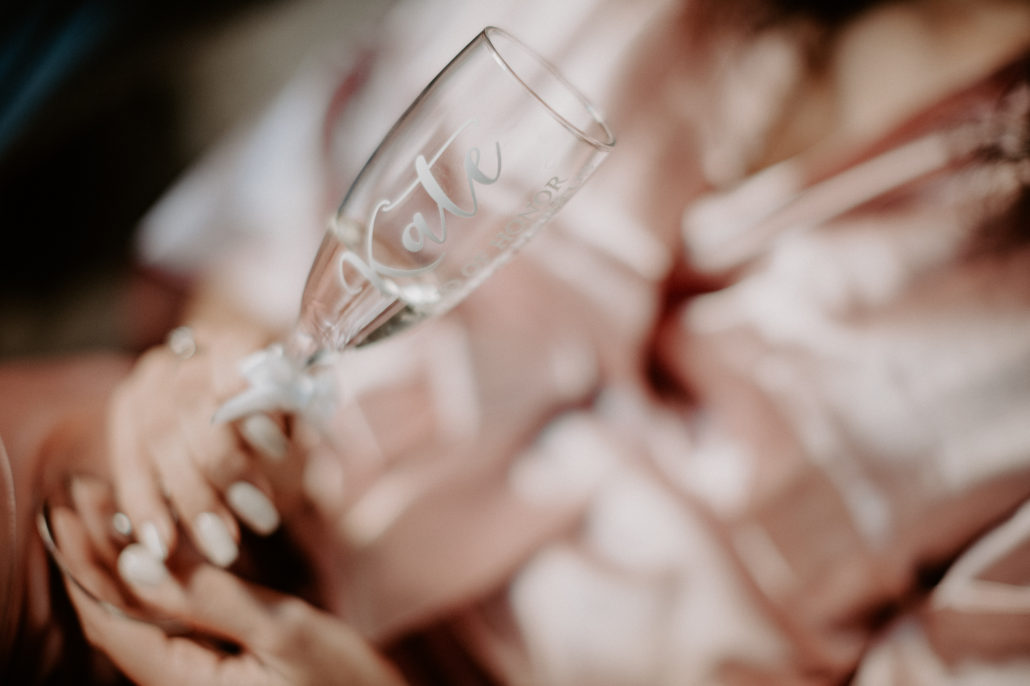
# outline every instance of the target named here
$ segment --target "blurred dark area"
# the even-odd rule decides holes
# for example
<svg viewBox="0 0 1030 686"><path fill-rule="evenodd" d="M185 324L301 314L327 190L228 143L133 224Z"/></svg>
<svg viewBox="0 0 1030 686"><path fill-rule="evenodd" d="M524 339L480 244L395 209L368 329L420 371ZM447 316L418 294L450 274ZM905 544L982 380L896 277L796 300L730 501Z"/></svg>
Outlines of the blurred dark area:
<svg viewBox="0 0 1030 686"><path fill-rule="evenodd" d="M92 273L124 268L133 224L189 160L176 139L179 101L168 76L170 51L193 27L214 21L227 21L247 5L271 3L277 0L193 0L171 4L105 0L86 1L44 0L6 11L0 45L0 215L3 219L6 247L0 272L4 293L15 299L45 300Z"/></svg>
<svg viewBox="0 0 1030 686"><path fill-rule="evenodd" d="M5 242L0 264L0 357L74 349L107 343L113 338L114 298L131 263L133 231L140 218L190 163L241 119L253 113L276 92L312 44L333 34L335 21L343 22L372 3L342 0L181 0L175 4L124 0L21 0L0 9L0 221Z"/></svg>
<svg viewBox="0 0 1030 686"><path fill-rule="evenodd" d="M114 281L128 268L133 227L145 211L197 152L180 145L178 124L183 103L172 76L178 52L189 50L188 37L201 26L230 21L248 6L269 4L279 0L191 0L175 3L144 3L127 0L42 0L5 9L0 36L0 207L5 245L0 270L3 303L4 353L30 352L36 346L32 318L44 321L70 299L78 301L70 289L95 288L96 280Z"/></svg>

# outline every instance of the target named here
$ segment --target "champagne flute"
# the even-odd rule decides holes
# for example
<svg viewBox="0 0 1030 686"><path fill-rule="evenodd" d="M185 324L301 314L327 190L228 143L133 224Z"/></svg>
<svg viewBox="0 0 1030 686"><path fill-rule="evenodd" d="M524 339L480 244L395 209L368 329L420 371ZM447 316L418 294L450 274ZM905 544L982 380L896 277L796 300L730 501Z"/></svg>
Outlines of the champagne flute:
<svg viewBox="0 0 1030 686"><path fill-rule="evenodd" d="M8 551L0 561L0 655L7 654L15 638L15 624L18 618L16 608L21 599L17 597L16 579L18 558L17 551L17 524L15 504L15 493L13 472L1 436L0 438L0 550Z"/></svg>
<svg viewBox="0 0 1030 686"><path fill-rule="evenodd" d="M482 31L432 80L390 130L357 177L332 220L309 273L296 326L284 342L253 355L242 367L251 387L222 405L214 420L228 421L273 408L305 414L316 422L333 408L330 375L319 373L338 352L372 343L455 306L511 257L579 190L615 145L614 135L594 106L549 63L504 30L490 26ZM101 523L127 519L114 511L109 485L87 475L76 475L43 502L36 523L54 562L76 587L112 612L162 627L168 633L187 633L191 630L136 605L113 573L117 553L129 540L129 531ZM93 547L108 552L100 557L115 583L94 584L76 569L96 562L65 553L62 541L76 538L78 529L93 531ZM81 552L82 544L73 540L67 553Z"/></svg>
<svg viewBox="0 0 1030 686"><path fill-rule="evenodd" d="M393 127L361 171L332 220L311 269L303 295L298 323L286 347L291 354L309 361L329 352L369 344L453 307L508 259L575 194L614 146L613 134L593 105L552 66L506 31L490 26L477 35L423 91Z"/></svg>
<svg viewBox="0 0 1030 686"><path fill-rule="evenodd" d="M387 134L354 181L329 226L309 272L296 325L286 340L246 359L241 369L250 386L218 409L215 421L230 421L273 408L303 415L316 424L332 411L335 390L326 375L318 373L336 353L380 340L454 307L519 250L578 191L615 146L614 135L596 108L553 66L505 30L487 26L429 84Z"/></svg>

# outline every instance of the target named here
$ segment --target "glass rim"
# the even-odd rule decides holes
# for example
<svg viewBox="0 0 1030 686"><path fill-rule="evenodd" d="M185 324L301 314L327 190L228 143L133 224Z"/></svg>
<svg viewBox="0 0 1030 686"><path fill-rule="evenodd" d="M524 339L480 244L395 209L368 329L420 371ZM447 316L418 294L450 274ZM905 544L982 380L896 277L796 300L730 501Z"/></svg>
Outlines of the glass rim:
<svg viewBox="0 0 1030 686"><path fill-rule="evenodd" d="M17 581L19 576L17 569L18 536L17 517L13 472L2 437L0 437L0 543L10 552L7 556L7 560L0 560L0 656L10 650L16 636L16 625L19 620L21 600Z"/></svg>
<svg viewBox="0 0 1030 686"><path fill-rule="evenodd" d="M614 134L597 107L550 62L530 47L509 32L496 26L487 26L481 33L494 56L505 69L517 81L565 127L578 137L594 147L606 151L612 150L617 142ZM604 133L606 140L590 134L570 121L549 103L526 82L504 56L490 36L500 36L513 43L533 58L570 92Z"/></svg>
<svg viewBox="0 0 1030 686"><path fill-rule="evenodd" d="M122 606L101 597L97 591L85 583L73 570L62 551L51 523L52 498L54 493L36 498L35 507L35 520L36 532L43 544L44 548L62 576L78 589L88 600L114 616L157 627L170 636L187 635L191 628L176 618L159 614L145 615L138 609ZM53 485L63 494L74 479L88 479L104 483L103 477L88 471L81 471L67 474Z"/></svg>

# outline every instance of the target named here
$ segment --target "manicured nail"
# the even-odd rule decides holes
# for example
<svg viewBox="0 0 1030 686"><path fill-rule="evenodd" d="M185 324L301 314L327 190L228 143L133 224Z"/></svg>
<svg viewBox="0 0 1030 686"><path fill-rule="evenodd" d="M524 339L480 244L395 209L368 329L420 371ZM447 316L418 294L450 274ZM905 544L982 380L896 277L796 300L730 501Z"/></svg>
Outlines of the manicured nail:
<svg viewBox="0 0 1030 686"><path fill-rule="evenodd" d="M112 517L112 527L115 532L124 537L129 537L132 535L133 529L130 518L125 513L121 512L116 512Z"/></svg>
<svg viewBox="0 0 1030 686"><path fill-rule="evenodd" d="M278 528L280 521L280 516L271 500L259 489L251 483L244 481L233 483L226 491L226 499L231 509L252 529L259 534L268 535Z"/></svg>
<svg viewBox="0 0 1030 686"><path fill-rule="evenodd" d="M213 563L222 567L227 567L233 563L238 555L238 548L227 527L220 517L210 512L202 512L195 520L194 527L197 537L197 544L208 559Z"/></svg>
<svg viewBox="0 0 1030 686"><path fill-rule="evenodd" d="M280 461L286 458L289 450L289 441L277 424L265 414L253 414L241 421L240 430L245 440L254 448L268 458L274 461Z"/></svg>
<svg viewBox="0 0 1030 686"><path fill-rule="evenodd" d="M150 550L143 545L134 543L127 546L119 555L117 564L119 573L123 580L133 585L153 587L159 585L167 578L168 574L164 564L158 559L154 557Z"/></svg>
<svg viewBox="0 0 1030 686"><path fill-rule="evenodd" d="M166 560L168 556L168 548L160 533L155 523L147 521L140 526L140 542L159 560Z"/></svg>

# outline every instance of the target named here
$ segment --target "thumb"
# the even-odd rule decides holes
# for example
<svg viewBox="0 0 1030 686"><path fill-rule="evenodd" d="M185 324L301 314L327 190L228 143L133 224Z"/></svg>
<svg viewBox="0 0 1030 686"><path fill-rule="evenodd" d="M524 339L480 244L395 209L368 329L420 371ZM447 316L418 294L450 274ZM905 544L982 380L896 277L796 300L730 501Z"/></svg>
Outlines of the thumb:
<svg viewBox="0 0 1030 686"><path fill-rule="evenodd" d="M133 579L127 579L136 595L154 610L194 630L255 650L268 648L281 638L283 626L277 626L278 617L287 614L316 613L314 609L299 599L244 581L230 572L206 563L199 563L175 576L167 575L160 579L151 579L141 583L133 583ZM287 606L292 612L286 613Z"/></svg>
<svg viewBox="0 0 1030 686"><path fill-rule="evenodd" d="M170 576L162 583L137 589L141 597L200 632L235 643L291 683L315 684L342 683L355 686L400 686L404 682L399 673L355 631L341 621L313 607L300 599L249 583L220 568L205 563L188 570L179 582Z"/></svg>

